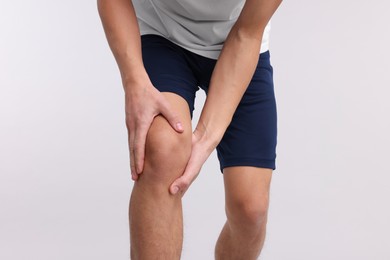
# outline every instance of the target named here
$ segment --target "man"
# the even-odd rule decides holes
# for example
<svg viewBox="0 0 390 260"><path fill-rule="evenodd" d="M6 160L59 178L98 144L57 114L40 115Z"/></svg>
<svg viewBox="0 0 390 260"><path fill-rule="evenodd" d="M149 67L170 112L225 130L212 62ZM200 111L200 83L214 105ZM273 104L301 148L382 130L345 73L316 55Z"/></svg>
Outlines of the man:
<svg viewBox="0 0 390 260"><path fill-rule="evenodd" d="M272 172L275 168L277 123L276 108L268 46L268 36L270 28L270 20L282 0L98 0L98 9L109 45L118 64L125 92L126 123L129 135L130 162L132 178L135 182L130 200L129 215L131 250L131 259L180 259L183 238L182 223L182 196L199 173L202 165L216 147L225 185L227 221L218 239L215 250L215 259L256 259L259 255L265 239L269 193ZM199 87L206 91L207 97L197 126L192 133L191 122L195 93Z"/></svg>

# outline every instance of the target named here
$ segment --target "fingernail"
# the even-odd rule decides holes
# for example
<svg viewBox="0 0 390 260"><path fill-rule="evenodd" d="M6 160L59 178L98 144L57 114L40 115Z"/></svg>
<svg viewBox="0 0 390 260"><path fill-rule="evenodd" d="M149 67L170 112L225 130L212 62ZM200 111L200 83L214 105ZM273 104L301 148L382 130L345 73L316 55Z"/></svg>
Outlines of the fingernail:
<svg viewBox="0 0 390 260"><path fill-rule="evenodd" d="M178 129L179 130L183 130L182 124L180 122L176 124L176 125Z"/></svg>
<svg viewBox="0 0 390 260"><path fill-rule="evenodd" d="M178 191L179 189L176 185L173 189L173 194L176 194Z"/></svg>

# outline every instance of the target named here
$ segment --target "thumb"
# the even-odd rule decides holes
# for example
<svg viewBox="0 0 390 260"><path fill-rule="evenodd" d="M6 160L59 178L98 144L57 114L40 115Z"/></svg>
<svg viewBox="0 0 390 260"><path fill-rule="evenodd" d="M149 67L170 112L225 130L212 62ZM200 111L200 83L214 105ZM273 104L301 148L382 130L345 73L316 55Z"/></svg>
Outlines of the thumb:
<svg viewBox="0 0 390 260"><path fill-rule="evenodd" d="M171 194L174 195L178 193L179 191L182 193L184 193L188 188L190 184L190 181L186 175L183 175L177 179L171 184L170 189Z"/></svg>
<svg viewBox="0 0 390 260"><path fill-rule="evenodd" d="M183 174L183 175L178 178L171 184L170 188L170 192L174 195L178 193L180 191L183 195L189 187L196 178L198 175L201 169L201 165L194 155L192 151L191 157L188 162Z"/></svg>
<svg viewBox="0 0 390 260"><path fill-rule="evenodd" d="M178 132L183 132L184 130L180 119L178 115L174 112L173 111L169 102L164 98L161 99L160 108L160 112L167 120L172 127Z"/></svg>

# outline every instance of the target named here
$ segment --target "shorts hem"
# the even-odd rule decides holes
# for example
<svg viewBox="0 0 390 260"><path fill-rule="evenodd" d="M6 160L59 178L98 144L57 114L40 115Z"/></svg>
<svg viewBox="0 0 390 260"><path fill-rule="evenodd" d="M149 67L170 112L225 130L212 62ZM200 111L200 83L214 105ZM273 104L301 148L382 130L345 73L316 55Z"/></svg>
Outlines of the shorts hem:
<svg viewBox="0 0 390 260"><path fill-rule="evenodd" d="M269 168L273 170L277 169L276 168L275 160L259 159L245 159L242 158L238 159L220 162L220 169L221 173L223 173L223 169L227 167L238 166L249 166L265 168Z"/></svg>
<svg viewBox="0 0 390 260"><path fill-rule="evenodd" d="M176 94L180 96L184 99L185 99L188 105L190 111L191 117L192 118L194 108L194 104L190 101L192 99L191 94L189 94L183 93L186 91L177 91L177 88L171 87L162 86L158 85L156 88L160 91L158 92L168 92Z"/></svg>

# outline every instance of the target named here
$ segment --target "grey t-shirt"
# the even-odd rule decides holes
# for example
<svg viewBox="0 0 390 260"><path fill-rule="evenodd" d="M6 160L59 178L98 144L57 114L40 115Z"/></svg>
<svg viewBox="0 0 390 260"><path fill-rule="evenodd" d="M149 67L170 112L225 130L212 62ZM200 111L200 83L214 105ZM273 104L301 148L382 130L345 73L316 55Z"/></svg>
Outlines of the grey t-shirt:
<svg viewBox="0 0 390 260"><path fill-rule="evenodd" d="M245 0L133 0L134 5L140 29L141 35L148 34L156 34L164 37L184 48L190 51L209 58L217 59L228 34L236 21L243 7ZM269 47L269 33L271 24L269 22L266 27L263 36L260 53L267 51Z"/></svg>

